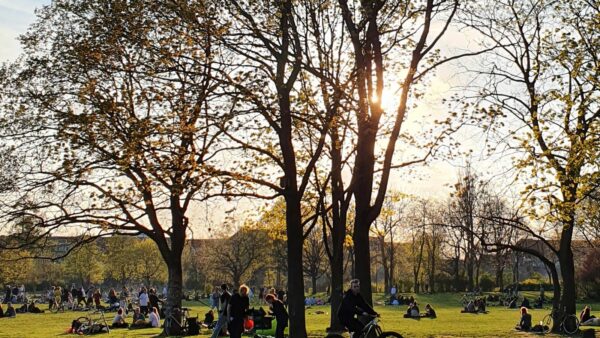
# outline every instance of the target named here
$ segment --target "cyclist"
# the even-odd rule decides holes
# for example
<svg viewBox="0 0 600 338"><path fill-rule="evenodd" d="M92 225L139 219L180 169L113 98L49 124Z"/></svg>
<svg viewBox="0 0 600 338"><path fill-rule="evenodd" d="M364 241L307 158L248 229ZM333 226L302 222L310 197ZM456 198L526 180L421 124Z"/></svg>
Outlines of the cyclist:
<svg viewBox="0 0 600 338"><path fill-rule="evenodd" d="M368 305L360 293L360 281L357 279L353 279L350 283L350 289L345 292L341 305L338 311L338 317L341 323L348 329L351 334L358 332L359 333L364 329L365 325L355 318L355 315L372 316L378 316L371 306Z"/></svg>

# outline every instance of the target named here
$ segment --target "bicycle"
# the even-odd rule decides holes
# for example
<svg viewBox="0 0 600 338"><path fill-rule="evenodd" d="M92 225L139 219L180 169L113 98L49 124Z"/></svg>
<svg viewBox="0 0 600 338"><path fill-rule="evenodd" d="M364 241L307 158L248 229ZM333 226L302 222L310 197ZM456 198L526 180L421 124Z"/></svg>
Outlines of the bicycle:
<svg viewBox="0 0 600 338"><path fill-rule="evenodd" d="M56 302L56 300L53 304L53 305L50 310L53 313L58 313L59 311L64 313L65 311L66 305L65 307L65 302Z"/></svg>
<svg viewBox="0 0 600 338"><path fill-rule="evenodd" d="M573 334L579 330L580 323L578 317L572 314L567 314L565 310L553 309L550 314L546 315L543 319L541 324L544 330L544 333L549 333L554 326L555 321L559 323L559 330L563 331L567 334Z"/></svg>
<svg viewBox="0 0 600 338"><path fill-rule="evenodd" d="M72 326L76 332L84 334L90 334L103 332L110 333L110 327L102 311L97 310L89 312L87 316L82 316L74 320Z"/></svg>
<svg viewBox="0 0 600 338"><path fill-rule="evenodd" d="M403 336L396 332L390 331L383 331L379 323L378 317L374 316L365 326L360 333L354 333L353 338L403 338ZM330 334L326 337L331 338L341 338L344 336L337 334Z"/></svg>
<svg viewBox="0 0 600 338"><path fill-rule="evenodd" d="M174 335L179 335L184 334L188 331L188 326L189 308L182 308L181 310L175 309L166 317L163 324L165 333L167 336ZM176 318L180 317L181 319Z"/></svg>

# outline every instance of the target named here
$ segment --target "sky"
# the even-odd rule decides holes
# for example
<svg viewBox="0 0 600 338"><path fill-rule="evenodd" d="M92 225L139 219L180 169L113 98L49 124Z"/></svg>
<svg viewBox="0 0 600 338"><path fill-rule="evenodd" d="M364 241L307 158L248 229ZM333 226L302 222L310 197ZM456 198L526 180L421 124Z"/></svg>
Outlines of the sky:
<svg viewBox="0 0 600 338"><path fill-rule="evenodd" d="M452 185L456 182L459 169L464 164L465 159L461 157L434 161L425 167L414 167L410 170L395 171L391 176L390 189L422 197L436 197L442 199L448 196ZM0 63L14 61L22 51L17 36L26 32L29 25L35 21L35 9L51 2L48 0L0 0ZM420 126L419 121L425 113L442 114L446 108L442 104L442 98L448 97L450 92L454 90L460 78L456 76L458 70L451 67L447 67L435 75L423 103L413 111L409 111L405 129L417 133L422 132L424 126ZM465 148L472 148L474 152L473 160L474 166L485 177L491 177L506 170L510 165L487 160L480 160L478 156L483 140L474 129L461 131L460 138ZM447 33L444 44L441 48L448 47L458 49L472 47L473 42L468 33L455 31ZM253 210L257 210L257 205L264 202L244 202L237 205L232 205L231 208ZM206 210L197 210L193 213L194 218L206 220L214 217L209 215ZM223 214L213 219L213 223L218 223ZM383 103L385 109L386 98L384 94ZM386 95L394 96L393 92ZM394 111L392 107L386 109Z"/></svg>
<svg viewBox="0 0 600 338"><path fill-rule="evenodd" d="M49 3L49 0L0 0L0 62L8 61L16 59L21 52L20 44L17 38L21 34L25 33L29 25L33 23L35 19L35 9Z"/></svg>

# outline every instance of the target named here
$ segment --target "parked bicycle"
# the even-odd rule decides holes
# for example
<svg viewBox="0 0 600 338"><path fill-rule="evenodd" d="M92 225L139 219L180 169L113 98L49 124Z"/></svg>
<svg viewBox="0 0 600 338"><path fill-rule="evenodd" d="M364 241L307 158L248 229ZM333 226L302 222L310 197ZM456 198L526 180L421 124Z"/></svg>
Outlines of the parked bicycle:
<svg viewBox="0 0 600 338"><path fill-rule="evenodd" d="M57 302L55 301L50 309L51 312L54 313L63 312L64 314L66 307L65 302Z"/></svg>
<svg viewBox="0 0 600 338"><path fill-rule="evenodd" d="M164 330L167 336L174 335L181 335L187 333L188 327L189 308L182 308L182 310L176 309L169 314L165 319L163 324L164 326Z"/></svg>
<svg viewBox="0 0 600 338"><path fill-rule="evenodd" d="M396 332L390 331L386 331L384 332L379 324L379 320L378 317L373 317L365 326L363 330L360 333L356 332L352 338L402 338L402 335ZM337 334L331 334L326 337L331 338L341 338L344 336Z"/></svg>
<svg viewBox="0 0 600 338"><path fill-rule="evenodd" d="M573 334L579 330L580 323L578 317L572 314L567 314L564 309L553 309L550 314L546 315L543 319L541 324L544 329L544 333L549 333L552 329L555 322L559 324L559 329L567 334Z"/></svg>

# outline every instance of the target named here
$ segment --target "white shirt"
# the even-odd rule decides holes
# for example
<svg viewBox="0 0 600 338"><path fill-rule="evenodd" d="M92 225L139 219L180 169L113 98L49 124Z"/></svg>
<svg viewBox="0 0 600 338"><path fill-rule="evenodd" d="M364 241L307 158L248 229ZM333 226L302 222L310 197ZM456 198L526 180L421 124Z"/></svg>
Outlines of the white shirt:
<svg viewBox="0 0 600 338"><path fill-rule="evenodd" d="M149 298L147 293L141 293L139 297L139 302L140 306L148 306Z"/></svg>
<svg viewBox="0 0 600 338"><path fill-rule="evenodd" d="M156 328L160 327L160 318L156 313L152 312L151 312L149 316L149 321L150 319L151 326Z"/></svg>

